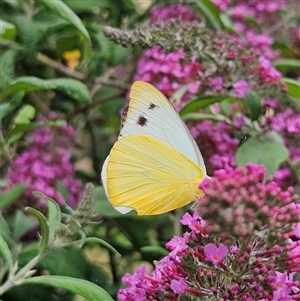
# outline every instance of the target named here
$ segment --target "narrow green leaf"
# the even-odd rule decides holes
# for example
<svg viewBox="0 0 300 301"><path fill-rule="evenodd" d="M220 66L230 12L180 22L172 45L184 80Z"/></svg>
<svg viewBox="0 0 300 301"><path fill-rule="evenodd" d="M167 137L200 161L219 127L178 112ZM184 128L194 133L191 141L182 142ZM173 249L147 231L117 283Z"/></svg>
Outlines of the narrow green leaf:
<svg viewBox="0 0 300 301"><path fill-rule="evenodd" d="M0 237L0 253L3 257L7 264L10 271L13 269L13 260L12 255L6 242L3 238L1 234Z"/></svg>
<svg viewBox="0 0 300 301"><path fill-rule="evenodd" d="M97 285L93 283L86 280L75 278L63 276L37 276L39 277L34 277L22 280L21 284L40 284L49 285L72 292L72 293L80 295L90 301L114 301L108 293L103 289Z"/></svg>
<svg viewBox="0 0 300 301"><path fill-rule="evenodd" d="M36 0L42 3L50 10L55 14L59 16L74 26L80 33L83 40L84 50L84 59L85 61L89 61L91 57L92 53L91 46L91 40L88 32L79 17L63 2L59 0L52 1L46 0Z"/></svg>
<svg viewBox="0 0 300 301"><path fill-rule="evenodd" d="M182 119L186 121L204 120L210 120L219 121L223 121L228 119L225 115L219 114L201 113L188 113L186 114L181 116Z"/></svg>
<svg viewBox="0 0 300 301"><path fill-rule="evenodd" d="M169 253L166 249L159 246L145 246L140 249L142 254L151 253L151 254L155 254L155 256L160 257L167 256Z"/></svg>
<svg viewBox="0 0 300 301"><path fill-rule="evenodd" d="M104 247L110 251L116 254L121 256L121 254L113 247L108 243L101 239L96 237L89 237L85 239L85 243L95 243L100 245Z"/></svg>
<svg viewBox="0 0 300 301"><path fill-rule="evenodd" d="M49 239L54 238L54 235L57 229L57 227L61 225L61 221L62 217L60 208L58 204L52 199L39 192L34 192L33 194L37 197L44 199L47 203L48 215L49 235Z"/></svg>
<svg viewBox="0 0 300 301"><path fill-rule="evenodd" d="M220 15L219 16L223 26L226 30L233 32L237 34L239 34L238 30L235 28L231 18L230 17L227 13L220 13Z"/></svg>
<svg viewBox="0 0 300 301"><path fill-rule="evenodd" d="M18 92L20 93L16 93L12 98L7 100L4 102L0 103L0 124L2 120L2 119L15 110L20 104L23 98L24 94L23 92Z"/></svg>
<svg viewBox="0 0 300 301"><path fill-rule="evenodd" d="M26 207L25 210L36 217L37 217L38 220L40 224L42 233L41 234L41 239L39 247L40 251L41 254L45 254L48 248L49 238L50 234L50 230L48 222L44 215L42 213L35 209L30 207Z"/></svg>
<svg viewBox="0 0 300 301"><path fill-rule="evenodd" d="M2 20L0 20L0 37L4 39L9 39L11 40L15 38L16 34L16 26L13 24L9 22Z"/></svg>
<svg viewBox="0 0 300 301"><path fill-rule="evenodd" d="M91 103L91 98L89 92L87 88L84 84L77 80L68 78L64 78L48 79L46 80L39 78L31 76L25 76L19 78L13 82L6 86L0 94L0 101L4 100L7 97L20 91L28 92L42 90L57 90L62 92L66 94L77 101L86 104Z"/></svg>
<svg viewBox="0 0 300 301"><path fill-rule="evenodd" d="M220 102L228 97L222 96L204 96L192 100L189 102L181 109L179 114L182 116L186 115L185 114L193 112L199 109L204 108L216 102Z"/></svg>
<svg viewBox="0 0 300 301"><path fill-rule="evenodd" d="M281 71L287 71L293 69L299 69L300 65L300 59L282 58L277 60L273 62L272 61L272 65Z"/></svg>
<svg viewBox="0 0 300 301"><path fill-rule="evenodd" d="M245 95L244 100L245 103L247 108L249 109L250 115L250 119L254 121L258 119L261 114L262 108L262 102L256 92L250 91Z"/></svg>
<svg viewBox="0 0 300 301"><path fill-rule="evenodd" d="M220 12L217 6L209 0L204 0L206 1L200 0L196 1L202 13L206 18L213 28L217 30L221 30L222 28L222 24L220 18Z"/></svg>
<svg viewBox="0 0 300 301"><path fill-rule="evenodd" d="M278 169L279 165L287 159L289 155L288 151L284 145L282 140L279 135L275 132L269 132L259 137L252 137L246 140L246 142L241 145L237 151L236 156L238 166L243 166L249 162L265 166L267 170L267 176L273 175L276 170Z"/></svg>
<svg viewBox="0 0 300 301"><path fill-rule="evenodd" d="M24 191L28 188L28 185L22 184L16 184L16 185L12 187L9 191L4 194L2 194L2 196L0 199L0 209L2 209L7 206L9 205L22 195Z"/></svg>
<svg viewBox="0 0 300 301"><path fill-rule="evenodd" d="M282 78L283 82L287 85L287 90L288 94L289 94L295 98L299 100L300 100L300 83L297 81L293 79L289 78Z"/></svg>

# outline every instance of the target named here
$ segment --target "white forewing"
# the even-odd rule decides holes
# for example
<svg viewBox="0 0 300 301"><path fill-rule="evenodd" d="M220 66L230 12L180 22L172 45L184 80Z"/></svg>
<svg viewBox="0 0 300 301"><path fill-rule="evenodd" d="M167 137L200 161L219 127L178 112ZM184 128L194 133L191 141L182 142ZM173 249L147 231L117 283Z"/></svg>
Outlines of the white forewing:
<svg viewBox="0 0 300 301"><path fill-rule="evenodd" d="M186 126L183 122L178 114L165 96L151 84L141 81L137 81L131 86L129 107L126 119L120 132L119 139L128 135L141 135L150 136L159 140L171 146L183 154L191 160L200 166L203 171L204 175L206 175L206 171L203 159L197 145Z"/></svg>

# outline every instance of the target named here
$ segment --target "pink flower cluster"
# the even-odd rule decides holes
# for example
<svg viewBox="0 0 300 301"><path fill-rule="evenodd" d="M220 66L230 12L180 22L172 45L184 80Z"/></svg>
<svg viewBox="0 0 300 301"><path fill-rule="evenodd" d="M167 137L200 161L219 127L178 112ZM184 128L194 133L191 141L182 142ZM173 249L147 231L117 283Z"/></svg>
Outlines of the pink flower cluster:
<svg viewBox="0 0 300 301"><path fill-rule="evenodd" d="M180 21L187 22L197 21L195 14L184 6L180 4L174 4L167 7L154 7L151 11L151 16L150 23L152 24L161 21L166 21L172 19L180 19Z"/></svg>
<svg viewBox="0 0 300 301"><path fill-rule="evenodd" d="M81 181L75 178L75 173L74 168L70 161L70 154L68 150L72 145L72 140L74 137L74 129L69 125L52 128L48 126L44 126L35 130L30 137L30 143L26 150L21 153L13 162L8 172L5 177L9 182L10 187L21 183L29 186L22 198L22 202L31 205L38 207L46 205L44 200L35 198L31 192L38 191L53 199L61 206L64 202L64 197L57 191L56 187L59 181L67 189L68 195L67 203L74 208L79 200L82 187Z"/></svg>
<svg viewBox="0 0 300 301"><path fill-rule="evenodd" d="M184 61L185 55L182 49L172 53L166 54L166 52L158 46L154 46L154 47L146 51L138 63L138 69L134 79L153 83L157 83L156 86L160 91L168 97L172 96L174 92L187 83L188 86L188 91L193 94L197 92L200 84L199 79L200 65L194 60L187 62Z"/></svg>
<svg viewBox="0 0 300 301"><path fill-rule="evenodd" d="M266 30L280 19L280 12L286 8L286 1L284 0L279 1L267 0L262 1L260 0L240 1L220 0L212 0L219 7L221 11L225 11L229 13L236 29L243 33L248 43L267 58L272 60L278 57L278 52L273 50L272 49L273 40ZM237 36L234 37L243 45L246 44ZM259 26L252 26L256 21ZM262 28L262 32L257 30L259 27ZM254 22L249 22L249 20L253 20Z"/></svg>
<svg viewBox="0 0 300 301"><path fill-rule="evenodd" d="M211 61L204 60L194 57L190 57L181 49L171 53L166 51L159 46L155 46L145 52L138 62L137 72L134 79L153 83L168 97L172 96L179 88L186 86L183 101L187 100L193 95L201 93L203 95L219 94L220 95L230 95L242 99L252 89L258 89L258 86L275 85L282 88L280 72L273 67L266 55L273 41L263 33L259 38L252 31L248 31L248 38L252 43L253 48L249 47L249 43L237 38L220 32L214 35L208 43L207 48L204 52L204 56L208 56L213 55ZM156 8L152 10L151 23L176 19L181 22L200 21L196 18L195 14L180 4L176 4L161 8ZM233 87L232 92L229 91L228 87ZM214 61L218 62L215 64L211 63ZM234 76L230 75L234 72Z"/></svg>
<svg viewBox="0 0 300 301"><path fill-rule="evenodd" d="M189 228L191 232L186 232L180 237L175 237L166 245L171 251L168 256L159 261L151 275L147 275L145 266L139 267L133 275L127 273L123 278L123 283L129 287L119 290L118 298L123 301L150 301L203 300L284 301L300 300L299 281L294 279L295 274L300 271L300 206L295 203L299 197L292 194L292 188L284 191L273 182L265 182L265 170L263 166L249 165L244 168L234 169L228 166L216 172L212 179L206 179L200 186L206 196L197 202L197 210L192 216L186 212L180 222Z"/></svg>
<svg viewBox="0 0 300 301"><path fill-rule="evenodd" d="M193 126L190 130L192 135L195 139L197 143L201 148L202 154L206 161L206 165L208 174L212 174L214 170L219 169L223 167L224 159L230 160L230 163L234 165L235 161L234 155L239 145L240 141L239 139L232 136L233 131L234 133L235 127L230 125L225 121L221 121L217 123L210 120L205 120L200 122Z"/></svg>

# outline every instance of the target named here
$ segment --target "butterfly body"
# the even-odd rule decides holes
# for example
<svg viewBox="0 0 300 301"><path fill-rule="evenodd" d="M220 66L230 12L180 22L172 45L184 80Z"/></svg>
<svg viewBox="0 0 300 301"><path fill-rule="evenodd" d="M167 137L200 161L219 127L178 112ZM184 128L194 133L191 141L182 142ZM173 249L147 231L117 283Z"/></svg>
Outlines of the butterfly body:
<svg viewBox="0 0 300 301"><path fill-rule="evenodd" d="M114 208L123 213L135 209L139 215L150 215L163 213L183 206L197 199L202 193L198 187L206 175L205 168L201 154L189 131L165 96L150 84L138 81L131 87L129 108L117 142L116 142L104 164L102 172L102 181L107 195Z"/></svg>

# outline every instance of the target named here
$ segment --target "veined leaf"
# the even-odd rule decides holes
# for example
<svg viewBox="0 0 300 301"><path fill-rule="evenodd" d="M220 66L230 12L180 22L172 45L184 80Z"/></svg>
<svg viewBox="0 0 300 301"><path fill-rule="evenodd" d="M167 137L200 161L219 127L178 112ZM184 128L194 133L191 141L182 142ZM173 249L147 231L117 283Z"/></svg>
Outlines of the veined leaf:
<svg viewBox="0 0 300 301"><path fill-rule="evenodd" d="M72 293L80 295L90 301L114 301L108 293L103 289L97 285L91 282L81 279L63 276L37 276L39 277L34 277L22 280L21 284L31 284L29 283L49 285L72 292Z"/></svg>
<svg viewBox="0 0 300 301"><path fill-rule="evenodd" d="M4 88L0 95L0 101L11 95L21 91L28 92L42 90L57 90L62 92L79 102L89 104L87 103L91 103L91 98L89 92L87 88L84 84L77 80L68 78L44 79L39 78L31 76L25 76L17 79Z"/></svg>

